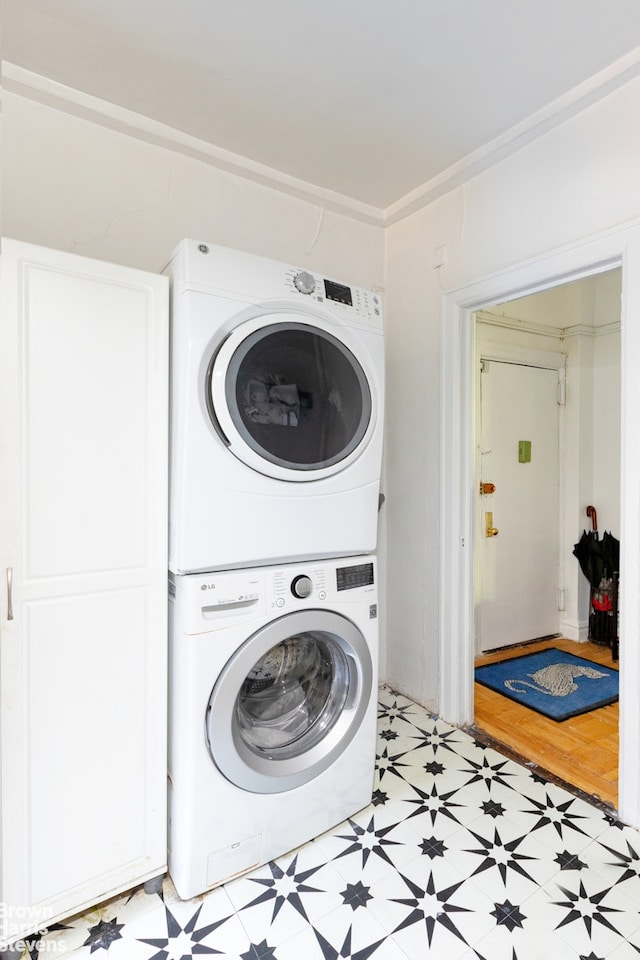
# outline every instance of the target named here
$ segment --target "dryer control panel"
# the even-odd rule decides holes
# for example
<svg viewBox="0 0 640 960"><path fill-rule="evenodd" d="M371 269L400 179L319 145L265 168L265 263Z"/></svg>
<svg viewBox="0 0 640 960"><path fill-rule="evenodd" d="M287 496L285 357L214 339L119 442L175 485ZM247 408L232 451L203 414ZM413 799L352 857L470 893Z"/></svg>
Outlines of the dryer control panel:
<svg viewBox="0 0 640 960"><path fill-rule="evenodd" d="M352 319L376 327L382 327L382 299L380 293L342 284L307 271L289 267L285 275L285 283L291 292L316 302L336 308L345 320Z"/></svg>
<svg viewBox="0 0 640 960"><path fill-rule="evenodd" d="M348 285L306 269L218 245L186 238L178 246L163 271L173 279L173 295L194 290L248 303L256 303L273 300L304 301L322 305L342 321L369 326L382 334L383 328L383 308L381 292Z"/></svg>

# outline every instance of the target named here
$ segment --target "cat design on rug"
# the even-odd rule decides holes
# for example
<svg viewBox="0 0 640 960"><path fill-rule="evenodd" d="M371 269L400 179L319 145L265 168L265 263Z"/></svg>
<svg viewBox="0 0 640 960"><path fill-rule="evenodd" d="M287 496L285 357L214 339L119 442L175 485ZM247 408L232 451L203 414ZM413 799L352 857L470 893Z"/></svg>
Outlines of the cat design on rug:
<svg viewBox="0 0 640 960"><path fill-rule="evenodd" d="M509 689L517 693L525 693L519 686L528 687L538 692L557 697L565 697L577 690L578 686L574 681L575 677L585 676L591 679L605 678L607 674L590 667L584 667L564 662L559 662L547 666L529 675L533 683L524 680L514 679L504 681L504 685Z"/></svg>

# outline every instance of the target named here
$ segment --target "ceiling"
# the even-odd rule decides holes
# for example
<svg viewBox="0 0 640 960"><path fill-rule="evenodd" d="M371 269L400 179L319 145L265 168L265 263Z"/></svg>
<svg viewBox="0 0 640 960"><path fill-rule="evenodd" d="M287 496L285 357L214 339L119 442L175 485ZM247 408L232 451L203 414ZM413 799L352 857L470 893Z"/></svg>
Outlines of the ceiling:
<svg viewBox="0 0 640 960"><path fill-rule="evenodd" d="M640 70L640 3L630 0L363 0L72 0L2 0L2 60L25 70L151 119L236 156L240 169L244 158L306 184L384 211L461 170L471 171L545 129L549 124L608 92Z"/></svg>

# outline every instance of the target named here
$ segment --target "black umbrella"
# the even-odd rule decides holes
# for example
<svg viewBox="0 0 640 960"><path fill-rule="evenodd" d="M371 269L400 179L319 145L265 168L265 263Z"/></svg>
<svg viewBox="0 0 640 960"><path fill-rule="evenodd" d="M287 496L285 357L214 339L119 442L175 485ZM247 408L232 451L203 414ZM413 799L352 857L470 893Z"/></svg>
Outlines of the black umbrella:
<svg viewBox="0 0 640 960"><path fill-rule="evenodd" d="M591 532L584 531L578 543L574 545L573 554L578 560L583 573L590 583L589 639L596 643L611 645L613 659L618 660L617 621L617 596L618 592L617 577L619 570L620 543L610 532L606 532L600 541L598 533L596 509L592 506L587 506L586 513L591 518L593 528Z"/></svg>
<svg viewBox="0 0 640 960"><path fill-rule="evenodd" d="M601 543L602 554L605 567L605 575L611 577L614 572L619 572L620 564L620 542L609 532L605 531Z"/></svg>
<svg viewBox="0 0 640 960"><path fill-rule="evenodd" d="M598 538L597 531L584 531L578 543L574 545L573 554L578 560L583 573L593 588L597 589L605 573L606 566L602 551L602 542Z"/></svg>
<svg viewBox="0 0 640 960"><path fill-rule="evenodd" d="M598 589L603 578L611 578L615 572L619 572L619 562L620 542L609 532L605 532L602 540L599 539L596 509L592 506L587 506L586 513L591 518L593 530L589 532L584 531L578 543L574 545L573 554L578 559L582 571L594 590Z"/></svg>

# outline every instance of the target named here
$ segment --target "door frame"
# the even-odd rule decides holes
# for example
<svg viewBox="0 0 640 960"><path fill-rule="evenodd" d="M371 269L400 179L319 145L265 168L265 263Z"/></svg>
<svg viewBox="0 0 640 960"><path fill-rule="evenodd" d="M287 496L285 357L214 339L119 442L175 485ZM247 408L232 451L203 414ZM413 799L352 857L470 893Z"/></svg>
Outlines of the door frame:
<svg viewBox="0 0 640 960"><path fill-rule="evenodd" d="M640 739L640 644L626 641L640 635L640 591L623 592L625 582L640 583L640 450L633 416L640 406L640 297L640 219L625 225L596 235L448 291L444 294L441 326L440 513L440 594L439 601L440 713L445 720L460 725L473 723L474 712L473 670L475 645L474 614L474 545L475 517L474 400L476 393L474 312L504 301L528 295L616 268L622 267L621 326L621 522L621 571L620 644L621 655L620 696L619 813L624 822L640 828L640 766L636 761L637 744Z"/></svg>

